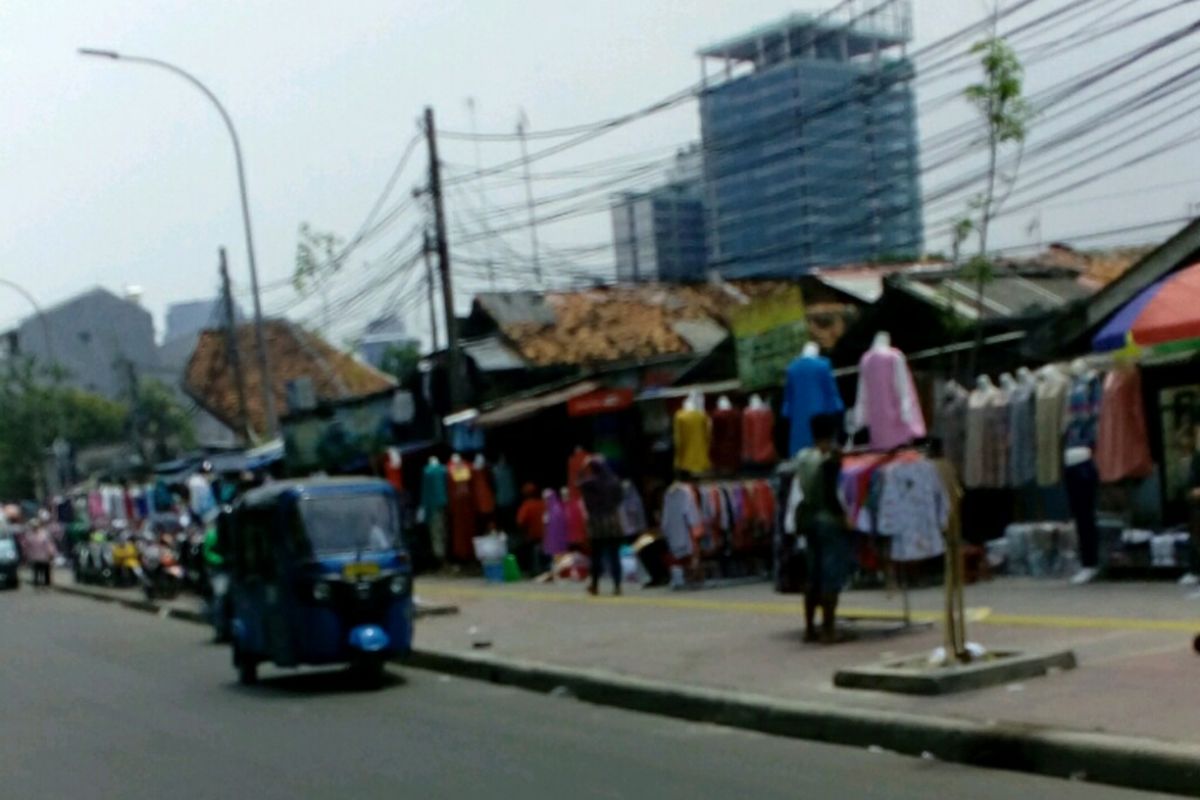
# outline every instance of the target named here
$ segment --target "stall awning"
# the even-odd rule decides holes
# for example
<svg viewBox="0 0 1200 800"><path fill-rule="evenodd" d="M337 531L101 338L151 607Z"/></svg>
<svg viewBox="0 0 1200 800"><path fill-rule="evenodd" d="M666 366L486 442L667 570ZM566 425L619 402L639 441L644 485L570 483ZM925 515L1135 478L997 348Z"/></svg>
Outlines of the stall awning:
<svg viewBox="0 0 1200 800"><path fill-rule="evenodd" d="M567 403L573 398L593 392L601 387L596 381L583 381L560 389L533 396L510 401L490 410L481 412L475 420L476 425L481 428L495 427L512 423L532 416L543 410Z"/></svg>
<svg viewBox="0 0 1200 800"><path fill-rule="evenodd" d="M1200 338L1200 273L1200 263L1174 273L1147 287L1113 315L1093 339L1093 349L1100 352L1118 349L1128 345L1149 346L1169 344Z"/></svg>

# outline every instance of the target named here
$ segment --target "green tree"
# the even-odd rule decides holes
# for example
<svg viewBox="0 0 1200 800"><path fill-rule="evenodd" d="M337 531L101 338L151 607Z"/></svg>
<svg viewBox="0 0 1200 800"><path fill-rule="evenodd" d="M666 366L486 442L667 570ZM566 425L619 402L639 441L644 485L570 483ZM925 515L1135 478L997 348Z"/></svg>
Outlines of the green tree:
<svg viewBox="0 0 1200 800"><path fill-rule="evenodd" d="M331 323L327 292L325 288L328 279L339 271L344 261L344 240L331 232L323 232L313 229L306 221L299 225L299 237L292 280L293 285L297 292L305 296L315 289L321 292L324 319L322 332L327 334Z"/></svg>
<svg viewBox="0 0 1200 800"><path fill-rule="evenodd" d="M1014 50L993 29L993 36L972 46L971 52L979 56L984 80L966 87L965 96L981 115L986 126L988 163L985 189L970 201L967 215L955 226L953 243L956 262L962 246L973 233L978 238L978 251L962 268L965 277L975 283L977 312L981 319L977 321L975 345L972 351L971 370L975 371L982 342L983 328L981 322L985 285L994 277L994 267L988 255L990 226L1011 194L1019 172L1029 125L1034 112L1023 97L1023 68ZM1000 153L1007 148L1016 148L1009 173L1000 173Z"/></svg>
<svg viewBox="0 0 1200 800"><path fill-rule="evenodd" d="M403 346L391 346L385 351L381 361L381 370L396 378L400 385L405 386L416 373L421 356L417 345L409 343Z"/></svg>
<svg viewBox="0 0 1200 800"><path fill-rule="evenodd" d="M171 389L160 381L153 379L143 379L138 382L138 395L134 413L130 415L130 422L135 428L138 440L152 446L152 452L148 454L156 460L166 460L179 451L193 448L196 443L194 430L190 417L180 404Z"/></svg>

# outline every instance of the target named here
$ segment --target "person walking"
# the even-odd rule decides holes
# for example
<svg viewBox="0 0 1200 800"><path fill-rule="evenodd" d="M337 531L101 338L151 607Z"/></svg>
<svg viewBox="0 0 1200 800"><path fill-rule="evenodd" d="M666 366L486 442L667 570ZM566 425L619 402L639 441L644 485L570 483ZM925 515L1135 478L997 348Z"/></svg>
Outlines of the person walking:
<svg viewBox="0 0 1200 800"><path fill-rule="evenodd" d="M52 583L52 574L51 567L57 551L49 530L46 525L37 521L25 539L25 554L33 572L33 583L34 587L49 588Z"/></svg>
<svg viewBox="0 0 1200 800"><path fill-rule="evenodd" d="M620 547L623 535L618 513L624 494L621 483L602 456L594 456L588 463L580 488L587 513L587 525L591 548L591 578L588 591L592 596L597 594L601 574L607 569L610 573L614 586L614 595L620 596L622 577L621 572Z"/></svg>
<svg viewBox="0 0 1200 800"><path fill-rule="evenodd" d="M515 526L520 535L519 550L519 559L531 572L536 578L545 572L545 559L543 555L543 541L545 537L547 508L545 502L534 484L526 483L522 488L523 500L516 513Z"/></svg>

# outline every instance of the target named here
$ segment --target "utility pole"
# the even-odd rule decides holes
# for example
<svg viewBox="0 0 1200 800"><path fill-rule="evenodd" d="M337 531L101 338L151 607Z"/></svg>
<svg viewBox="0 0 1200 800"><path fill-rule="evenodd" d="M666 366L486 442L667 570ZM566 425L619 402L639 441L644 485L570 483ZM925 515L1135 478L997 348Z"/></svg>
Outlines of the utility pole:
<svg viewBox="0 0 1200 800"><path fill-rule="evenodd" d="M224 324L227 352L227 360L233 372L238 406L240 432L247 443L252 442L252 432L247 411L247 407L244 377L241 365L237 339L236 320L231 285L227 268L226 250L222 246L219 250L219 266L222 289L222 298L224 314Z"/></svg>
<svg viewBox="0 0 1200 800"><path fill-rule="evenodd" d="M542 287L542 276L540 264L539 244L537 231L533 193L526 138L526 131L527 119L522 109L518 122L517 131L519 137L524 176L525 188L528 210L534 277L538 286Z"/></svg>
<svg viewBox="0 0 1200 800"><path fill-rule="evenodd" d="M460 410L464 404L463 382L464 372L461 368L461 358L455 313L450 260L446 228L433 108L426 106L424 115L425 129L429 151L429 189L433 204L436 244L439 260L439 276L441 280L447 340L449 378L448 382L451 411Z"/></svg>
<svg viewBox="0 0 1200 800"><path fill-rule="evenodd" d="M433 249L433 243L427 229L423 233L423 257L426 274L426 278L430 319L431 347L432 352L436 352L439 348L438 334L436 317L435 284L434 275L430 255Z"/></svg>

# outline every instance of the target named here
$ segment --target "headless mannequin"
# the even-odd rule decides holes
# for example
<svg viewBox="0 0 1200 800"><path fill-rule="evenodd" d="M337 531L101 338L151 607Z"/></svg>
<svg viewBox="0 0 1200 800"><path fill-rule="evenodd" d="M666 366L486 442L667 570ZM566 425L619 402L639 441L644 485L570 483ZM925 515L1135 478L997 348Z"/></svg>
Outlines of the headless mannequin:
<svg viewBox="0 0 1200 800"><path fill-rule="evenodd" d="M1000 386L1006 391L1010 392L1017 388L1017 383L1013 376L1009 373L1003 373L1000 377Z"/></svg>
<svg viewBox="0 0 1200 800"><path fill-rule="evenodd" d="M724 411L731 410L733 407L731 402L728 397L723 395L718 399L717 404L717 408Z"/></svg>
<svg viewBox="0 0 1200 800"><path fill-rule="evenodd" d="M1024 386L1030 386L1036 382L1036 378L1033 372L1027 367L1021 366L1017 371L1017 381Z"/></svg>
<svg viewBox="0 0 1200 800"><path fill-rule="evenodd" d="M989 392L994 391L997 387L992 382L989 376L985 375L979 375L976 380L976 386L979 391Z"/></svg>
<svg viewBox="0 0 1200 800"><path fill-rule="evenodd" d="M691 411L703 410L704 404L703 395L697 391L691 391L685 399L683 405L684 410Z"/></svg>
<svg viewBox="0 0 1200 800"><path fill-rule="evenodd" d="M763 408L765 404L761 397L757 394L753 394L750 399L749 404L750 409L759 409Z"/></svg>
<svg viewBox="0 0 1200 800"><path fill-rule="evenodd" d="M428 461L428 466L435 466L440 465L440 460L435 456L431 456Z"/></svg>
<svg viewBox="0 0 1200 800"><path fill-rule="evenodd" d="M876 350L888 350L892 345L890 333L886 331L880 331L876 333L871 345L871 349Z"/></svg>

